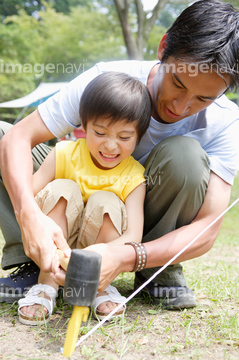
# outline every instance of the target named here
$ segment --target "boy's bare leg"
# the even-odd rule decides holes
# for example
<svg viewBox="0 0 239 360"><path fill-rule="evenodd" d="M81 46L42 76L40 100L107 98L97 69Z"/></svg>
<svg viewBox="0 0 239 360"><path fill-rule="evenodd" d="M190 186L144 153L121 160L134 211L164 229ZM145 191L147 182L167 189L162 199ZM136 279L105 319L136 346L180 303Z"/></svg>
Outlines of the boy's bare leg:
<svg viewBox="0 0 239 360"><path fill-rule="evenodd" d="M63 234L66 239L68 238L68 232L67 219L65 215L66 211L67 202L64 198L60 198L58 202L48 215L52 219L62 228ZM118 232L111 221L109 215L105 213L104 217L103 224L100 230L97 238L95 243L106 243L116 239L120 236ZM42 316L42 310L46 316L47 312L47 309L38 304L34 304L34 305L22 307L21 312L29 317L38 316L38 317ZM56 290L58 289L58 285L54 281L49 274L44 272L40 271L38 282L44 284L52 286ZM114 303L109 301L103 303L98 306L98 311L106 314L110 313L113 309L119 305L118 303ZM38 296L41 297L49 298L47 294L41 292ZM108 294L105 292L101 292L96 296L102 296Z"/></svg>
<svg viewBox="0 0 239 360"><path fill-rule="evenodd" d="M65 214L66 210L67 202L64 198L60 198L60 199L53 209L48 213L48 216L56 222L61 228L63 232L65 238L66 240L68 235L67 220ZM30 317L41 317L43 313L43 311L46 316L48 310L45 307L38 304L33 304L35 305L26 306L21 308L21 312L25 315L29 316ZM43 284L51 286L56 290L58 290L58 286L54 281L50 275L49 273L46 273L42 271L41 270L39 276L38 280L38 284ZM39 297L43 297L49 300L50 300L49 296L43 292L42 292L38 294Z"/></svg>
<svg viewBox="0 0 239 360"><path fill-rule="evenodd" d="M100 230L95 243L107 243L112 241L116 239L120 236L118 232L112 222L109 215L107 214L108 213L104 214L103 224ZM108 301L103 303L98 306L98 311L102 312L103 313L108 314L113 310L119 305L118 303L114 303L110 301ZM107 294L108 293L104 291L98 293L97 297L99 296L103 296Z"/></svg>
<svg viewBox="0 0 239 360"><path fill-rule="evenodd" d="M108 243L118 238L119 238L120 235L113 224L108 213L106 213L105 215L104 213L103 223L96 240L95 244L102 243Z"/></svg>

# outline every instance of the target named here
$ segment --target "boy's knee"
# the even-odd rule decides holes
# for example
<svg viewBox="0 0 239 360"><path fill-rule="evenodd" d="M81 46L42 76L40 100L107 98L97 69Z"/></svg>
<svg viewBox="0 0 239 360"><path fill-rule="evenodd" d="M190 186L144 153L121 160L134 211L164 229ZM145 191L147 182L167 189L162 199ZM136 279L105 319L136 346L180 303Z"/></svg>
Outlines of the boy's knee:
<svg viewBox="0 0 239 360"><path fill-rule="evenodd" d="M101 205L101 206L105 204L114 204L117 200L117 204L119 200L117 196L117 195L112 192L106 191L96 191L90 196L87 202L88 207L95 207Z"/></svg>
<svg viewBox="0 0 239 360"><path fill-rule="evenodd" d="M77 204L82 204L82 197L79 185L75 181L68 179L56 179L46 185L35 197L36 201L42 210L43 211L44 205L48 210L54 203L54 207L58 203L60 199L65 199L68 203Z"/></svg>
<svg viewBox="0 0 239 360"><path fill-rule="evenodd" d="M166 181L174 185L175 188L179 188L186 185L188 190L196 188L202 183L208 182L210 173L209 160L206 152L202 148L199 142L192 138L184 136L173 136L163 140L155 147L145 165L146 167L146 175L150 180L155 179L157 175L161 182ZM156 183L155 180L150 183Z"/></svg>
<svg viewBox="0 0 239 360"><path fill-rule="evenodd" d="M74 195L75 192L79 192L80 191L80 187L79 186L75 181L68 179L56 179L49 183L49 186L52 190L53 191L61 193L62 192L67 192L73 195Z"/></svg>

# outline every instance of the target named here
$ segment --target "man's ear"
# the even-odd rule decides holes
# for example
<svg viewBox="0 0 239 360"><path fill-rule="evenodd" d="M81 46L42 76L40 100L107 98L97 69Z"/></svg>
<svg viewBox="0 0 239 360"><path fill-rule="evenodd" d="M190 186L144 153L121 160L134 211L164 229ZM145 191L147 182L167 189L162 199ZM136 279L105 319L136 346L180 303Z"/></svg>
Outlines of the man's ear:
<svg viewBox="0 0 239 360"><path fill-rule="evenodd" d="M167 32L162 38L159 44L158 51L158 59L161 61L165 50L167 45L167 41L166 40L167 36Z"/></svg>

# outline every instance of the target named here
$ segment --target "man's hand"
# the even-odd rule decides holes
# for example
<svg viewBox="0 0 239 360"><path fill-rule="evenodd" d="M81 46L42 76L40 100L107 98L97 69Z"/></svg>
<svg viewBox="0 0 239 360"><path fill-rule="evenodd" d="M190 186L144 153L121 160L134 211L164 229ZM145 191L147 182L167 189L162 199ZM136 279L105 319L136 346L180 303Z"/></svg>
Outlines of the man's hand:
<svg viewBox="0 0 239 360"><path fill-rule="evenodd" d="M60 286L64 286L66 274L66 272L61 266L57 253L56 252L52 260L52 269L51 276L55 282L57 284ZM71 254L71 250L69 248L64 254L66 258L69 258Z"/></svg>
<svg viewBox="0 0 239 360"><path fill-rule="evenodd" d="M19 222L22 234L22 239L26 255L30 257L44 272L51 272L52 264L52 259L55 253L56 248L58 248L64 252L66 252L70 249L63 235L61 228L50 218L42 213L40 209L34 214L28 214L27 218L25 215L23 222Z"/></svg>
<svg viewBox="0 0 239 360"><path fill-rule="evenodd" d="M97 245L92 245L84 249L84 251L90 251L98 253L102 256L101 269L100 280L99 284L98 291L104 291L109 284L122 272L132 271L134 267L135 263L135 251L132 246L117 245L111 246L108 244L95 244ZM65 280L66 272L61 268L58 256L56 254L52 261L52 271L51 275L55 282L59 285L64 286ZM70 257L70 252L69 250L65 252L65 257ZM84 270L87 271L87 269Z"/></svg>
<svg viewBox="0 0 239 360"><path fill-rule="evenodd" d="M60 286L64 286L65 283L66 271L59 266L55 265L53 265L52 269L51 276L55 283Z"/></svg>
<svg viewBox="0 0 239 360"><path fill-rule="evenodd" d="M132 271L135 263L135 252L132 246L116 245L112 246L108 244L95 244L97 245L92 245L84 249L86 251L90 251L95 252L101 255L102 257L101 269L100 280L98 290L99 292L104 291L109 284L122 272Z"/></svg>
<svg viewBox="0 0 239 360"><path fill-rule="evenodd" d="M98 244L94 245L88 247L83 250L86 251L90 251L95 252L101 255L102 257L101 269L100 280L98 291L102 291L106 289L106 288L115 278L121 271L120 269L122 264L119 259L118 261L116 254L118 252L114 250L116 247L121 249L123 246L117 246L111 247L106 244ZM66 273L60 265L59 259L57 255L55 255L52 261L52 273L51 275L54 281L59 285L64 286ZM71 254L66 253L67 258ZM118 262L118 266L116 265ZM87 271L87 269L84 270Z"/></svg>

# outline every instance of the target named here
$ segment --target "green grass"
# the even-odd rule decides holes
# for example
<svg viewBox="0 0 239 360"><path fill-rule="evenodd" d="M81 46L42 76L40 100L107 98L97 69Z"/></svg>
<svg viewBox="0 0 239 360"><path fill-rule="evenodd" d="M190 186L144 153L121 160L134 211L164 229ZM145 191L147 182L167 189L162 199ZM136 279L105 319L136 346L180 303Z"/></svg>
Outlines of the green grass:
<svg viewBox="0 0 239 360"><path fill-rule="evenodd" d="M138 295L128 303L126 316L124 320L104 325L91 336L76 350L70 359L120 359L131 360L161 359L165 360L198 359L234 360L239 359L239 233L239 203L225 215L221 231L215 244L209 252L201 257L184 263L184 271L189 287L193 289L197 298L198 306L194 309L185 310L181 312L166 311L152 304L147 295L142 296ZM63 345L71 309L62 299L58 299L58 306L51 322L44 327L29 328L18 324L17 305L1 304L0 309L0 349L9 340L8 355L4 358L15 359L19 358L30 359L60 359L59 348ZM114 283L123 294L127 296L133 291L133 274L120 274ZM26 349L23 340L17 347L13 347L12 338L14 332L19 336L19 330L23 339L30 339L31 347ZM87 333L92 327L96 325L96 321L90 318L88 322L81 326L79 336ZM231 203L239 196L239 176L237 176L232 190Z"/></svg>

